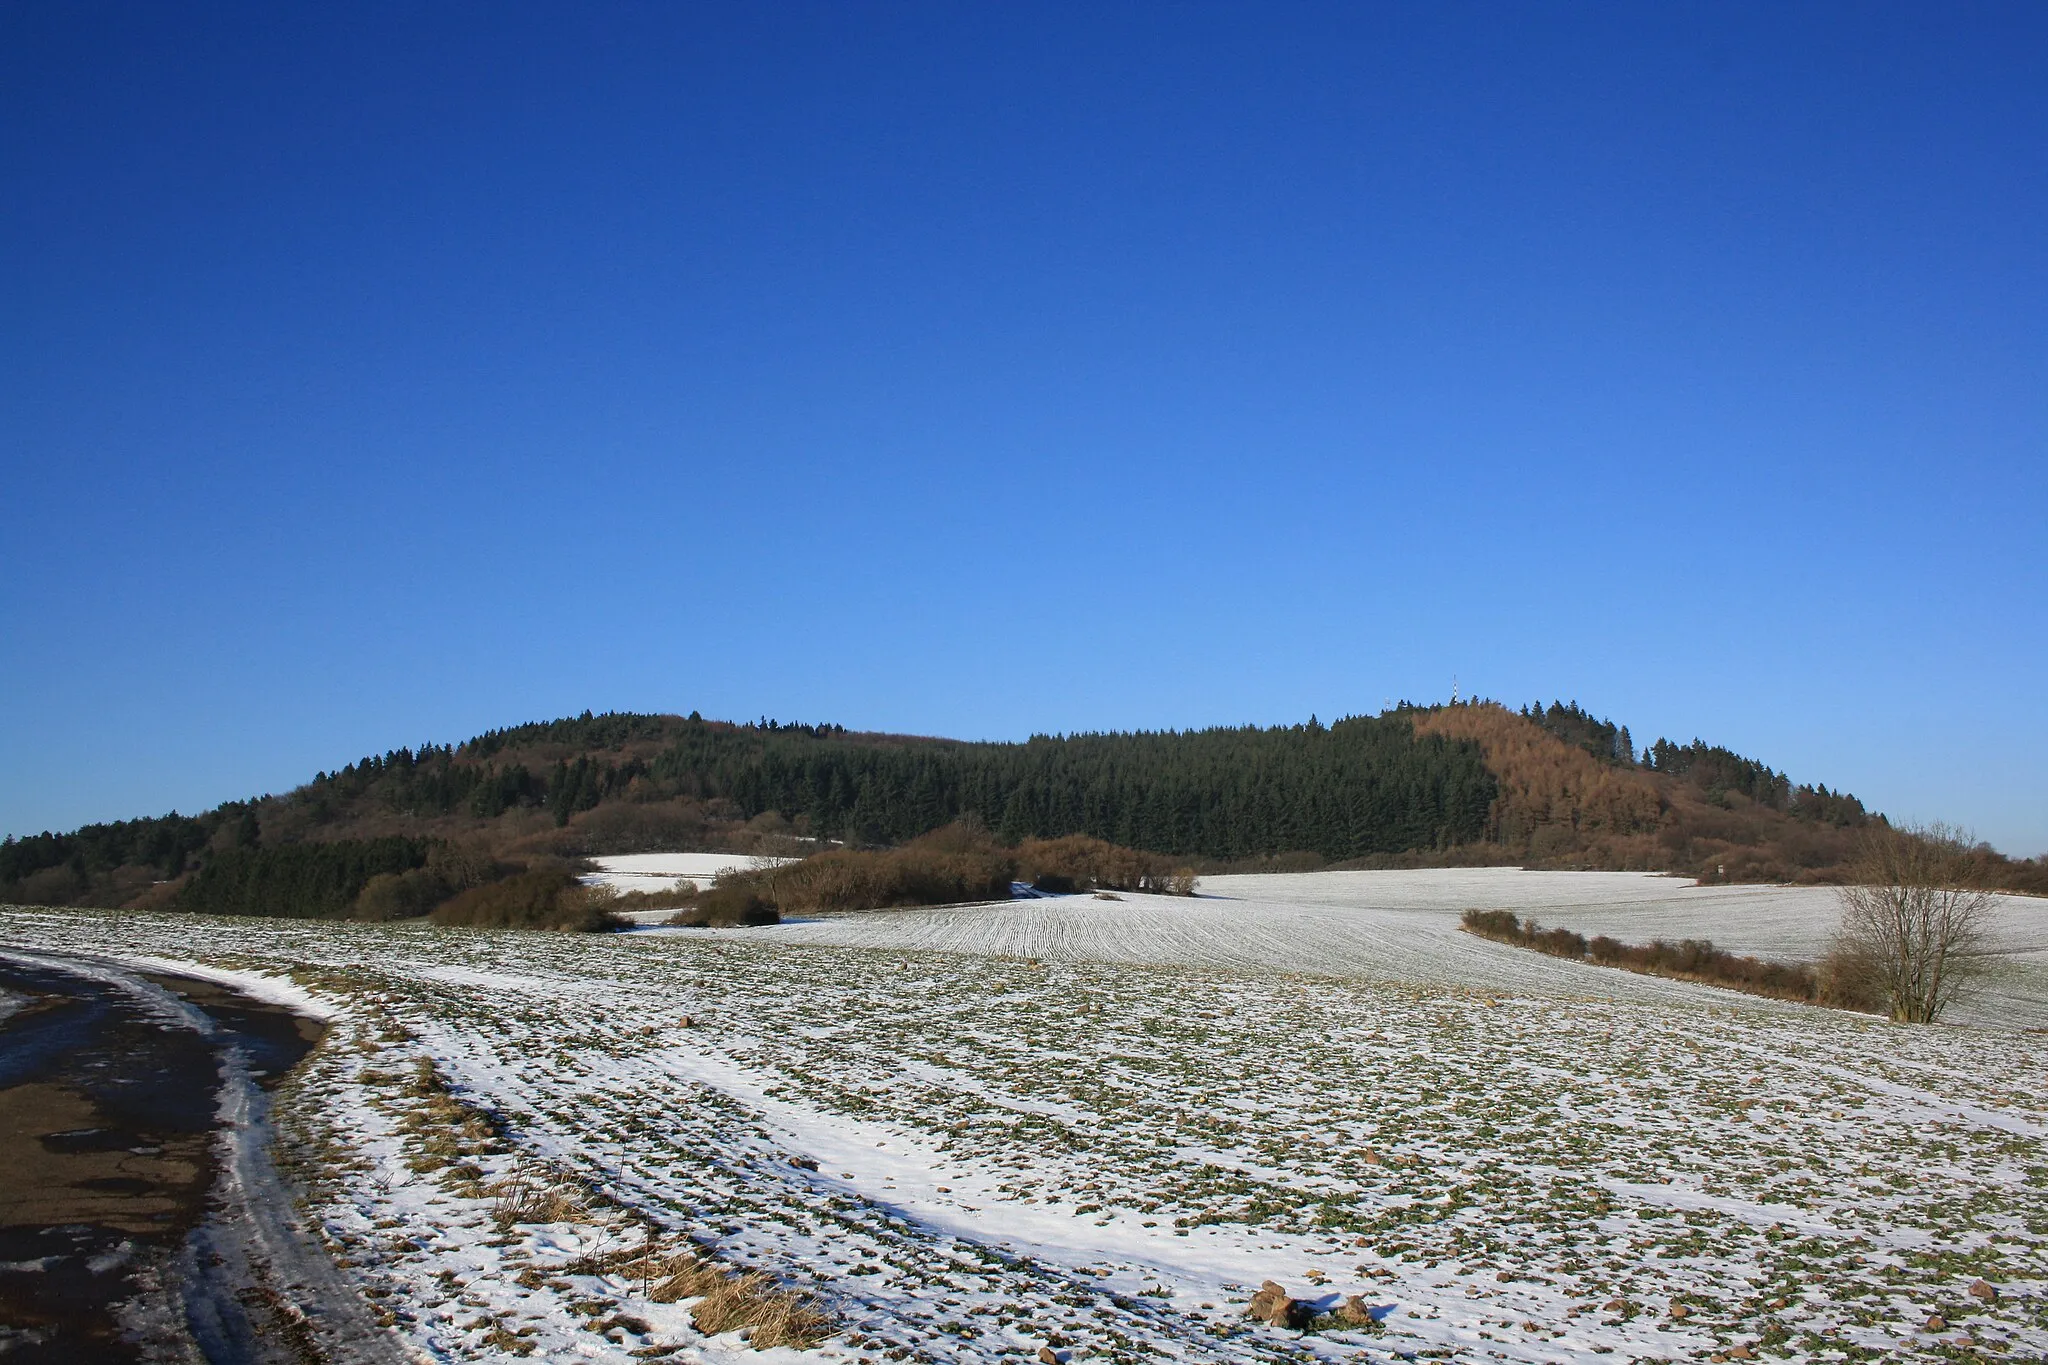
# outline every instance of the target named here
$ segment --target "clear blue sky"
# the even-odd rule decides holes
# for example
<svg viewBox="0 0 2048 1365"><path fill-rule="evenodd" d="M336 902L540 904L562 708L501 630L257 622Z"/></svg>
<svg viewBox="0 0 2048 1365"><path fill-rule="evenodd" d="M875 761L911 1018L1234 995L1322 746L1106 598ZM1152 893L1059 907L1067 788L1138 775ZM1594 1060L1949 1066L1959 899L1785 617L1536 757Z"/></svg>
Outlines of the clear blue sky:
<svg viewBox="0 0 2048 1365"><path fill-rule="evenodd" d="M1330 718L1405 697L1575 698L1647 739L1706 737L1905 817L1961 821L2011 853L2048 851L2048 15L2044 5L466 5L206 6L19 3L0 8L1 829L22 833L278 790L368 752L588 709L678 709L961 736Z"/></svg>

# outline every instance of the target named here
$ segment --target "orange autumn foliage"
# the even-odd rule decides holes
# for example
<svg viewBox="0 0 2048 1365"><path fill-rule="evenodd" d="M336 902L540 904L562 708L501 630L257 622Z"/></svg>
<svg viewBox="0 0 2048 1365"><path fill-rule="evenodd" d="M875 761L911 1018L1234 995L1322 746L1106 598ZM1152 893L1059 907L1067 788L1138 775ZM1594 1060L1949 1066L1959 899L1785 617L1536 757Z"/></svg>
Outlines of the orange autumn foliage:
<svg viewBox="0 0 2048 1365"><path fill-rule="evenodd" d="M1501 789L1490 810L1489 841L1541 857L1581 849L1619 837L1653 835L1663 826L1669 807L1655 780L1638 770L1600 761L1580 748L1565 744L1540 726L1498 704L1488 702L1439 708L1415 715L1415 733L1476 742Z"/></svg>

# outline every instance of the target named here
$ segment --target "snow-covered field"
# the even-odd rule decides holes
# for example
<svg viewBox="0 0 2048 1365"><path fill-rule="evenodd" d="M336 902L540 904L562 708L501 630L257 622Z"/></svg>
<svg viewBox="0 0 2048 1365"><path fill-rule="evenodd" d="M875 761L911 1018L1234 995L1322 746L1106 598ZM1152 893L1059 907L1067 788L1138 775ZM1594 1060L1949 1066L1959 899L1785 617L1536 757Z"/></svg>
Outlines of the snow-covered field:
<svg viewBox="0 0 2048 1365"><path fill-rule="evenodd" d="M683 1306L655 1303L616 1254L650 1235L693 1239L819 1297L842 1330L806 1357L843 1361L1032 1359L1042 1347L1087 1360L1295 1360L2039 1359L2048 1356L2048 1039L2016 1027L2048 1016L2040 953L2019 953L1990 1026L1913 1029L1560 962L1457 934L1457 911L1477 905L1628 938L1703 936L1751 952L1818 942L1834 912L1825 892L1686 888L1662 878L1490 871L1216 878L1200 900L1082 897L826 918L762 931L664 931L591 937L22 910L0 912L0 945L170 959L289 984L338 1011L337 1032L284 1101L316 1162L315 1207L347 1260L410 1343L437 1358L754 1358L735 1337L698 1337ZM428 1057L463 1100L502 1116L507 1136L436 1161L402 1077ZM1245 1321L1243 1304L1265 1278L1332 1305L1355 1293L1380 1316L1372 1328L1301 1335ZM567 1173L606 1197L543 1224L510 1220L503 1178ZM2042 942L2040 902L2009 905L2013 947Z"/></svg>
<svg viewBox="0 0 2048 1365"><path fill-rule="evenodd" d="M585 883L608 886L621 893L669 891L685 879L707 889L723 874L774 865L792 860L762 856L708 853L652 853L599 857L591 860L600 871L584 877Z"/></svg>
<svg viewBox="0 0 2048 1365"><path fill-rule="evenodd" d="M982 952L1040 959L1299 971L1391 982L1429 982L1499 989L1619 993L1623 998L1727 1001L1725 993L1503 950L1458 931L1464 908L1508 908L1542 923L1634 942L1702 936L1731 951L1781 960L1821 957L1840 914L1835 892L1825 887L1707 886L1650 874L1476 868L1206 877L1198 899L1129 896L1116 903L1081 897L824 918L755 931L786 942L941 952ZM1957 1018L1978 1023L2048 1025L2048 899L2001 897L1992 938L2009 970Z"/></svg>

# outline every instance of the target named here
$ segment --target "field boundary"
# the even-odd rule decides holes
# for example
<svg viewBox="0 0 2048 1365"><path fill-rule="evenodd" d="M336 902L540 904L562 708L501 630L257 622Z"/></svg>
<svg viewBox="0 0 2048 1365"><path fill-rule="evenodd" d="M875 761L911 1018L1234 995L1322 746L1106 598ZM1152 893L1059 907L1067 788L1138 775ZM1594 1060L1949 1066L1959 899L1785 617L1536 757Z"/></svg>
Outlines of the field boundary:
<svg viewBox="0 0 2048 1365"><path fill-rule="evenodd" d="M1480 938L1568 960L1665 979L1689 982L1774 1000L1867 1014L1883 1013L1876 1005L1850 992L1825 963L1774 962L1717 949L1708 939L1655 940L1645 945L1630 945L1603 934L1590 938L1566 928L1543 929L1533 916L1525 921L1510 911L1469 909L1462 913L1459 930Z"/></svg>

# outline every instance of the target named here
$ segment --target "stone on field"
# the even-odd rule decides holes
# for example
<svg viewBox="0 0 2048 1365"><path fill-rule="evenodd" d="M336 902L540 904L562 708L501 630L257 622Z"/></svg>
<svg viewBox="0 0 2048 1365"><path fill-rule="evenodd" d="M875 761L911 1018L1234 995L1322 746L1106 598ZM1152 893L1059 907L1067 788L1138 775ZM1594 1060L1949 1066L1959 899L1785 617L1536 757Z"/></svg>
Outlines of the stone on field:
<svg viewBox="0 0 2048 1365"><path fill-rule="evenodd" d="M1271 1325L1298 1329L1305 1326L1310 1314L1308 1308L1292 1297L1283 1286L1268 1278L1253 1297L1247 1309L1249 1315Z"/></svg>

